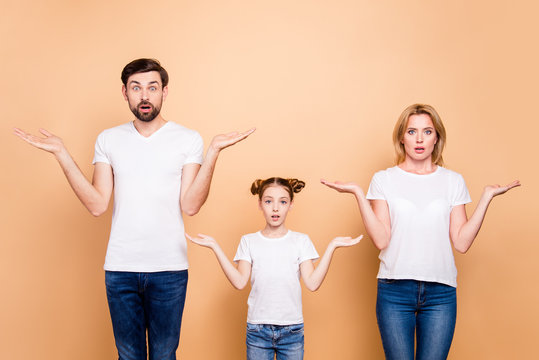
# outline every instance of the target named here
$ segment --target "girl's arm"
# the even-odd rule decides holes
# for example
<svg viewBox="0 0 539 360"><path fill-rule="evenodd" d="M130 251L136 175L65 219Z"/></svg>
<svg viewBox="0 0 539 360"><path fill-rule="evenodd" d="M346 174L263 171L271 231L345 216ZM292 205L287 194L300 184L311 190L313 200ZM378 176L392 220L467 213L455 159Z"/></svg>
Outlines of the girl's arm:
<svg viewBox="0 0 539 360"><path fill-rule="evenodd" d="M243 289L246 285L250 277L251 269L251 265L248 261L240 260L237 268L231 263L215 239L209 236L201 234L198 234L199 238L189 236L187 233L185 236L194 243L212 249L223 271L227 278L234 287L239 290Z"/></svg>
<svg viewBox="0 0 539 360"><path fill-rule="evenodd" d="M375 246L380 250L382 250L388 246L390 240L391 230L389 210L386 200L367 200L363 191L358 184L351 182L344 183L339 181L329 182L321 179L321 183L331 188L343 193L352 193L356 198L362 219L364 223L367 233L372 240Z"/></svg>
<svg viewBox="0 0 539 360"><path fill-rule="evenodd" d="M329 268L334 251L339 247L348 247L357 244L362 239L363 235L353 239L350 237L337 237L330 242L317 267L315 269L312 260L306 260L300 264L300 268L301 276L306 287L311 291L316 291L321 285L324 280Z"/></svg>
<svg viewBox="0 0 539 360"><path fill-rule="evenodd" d="M486 186L475 210L469 220L467 217L465 209L465 205L458 205L453 208L450 215L450 237L456 250L461 253L466 253L471 246L480 229L490 203L495 196L502 194L515 187L520 186L520 182L516 180L506 186L494 185Z"/></svg>

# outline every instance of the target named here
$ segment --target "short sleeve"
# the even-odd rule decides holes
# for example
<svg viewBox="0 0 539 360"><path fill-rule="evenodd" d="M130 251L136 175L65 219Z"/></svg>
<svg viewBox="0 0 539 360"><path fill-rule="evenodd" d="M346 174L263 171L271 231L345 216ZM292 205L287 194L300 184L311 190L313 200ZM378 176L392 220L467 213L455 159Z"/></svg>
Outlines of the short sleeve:
<svg viewBox="0 0 539 360"><path fill-rule="evenodd" d="M105 149L105 134L102 132L103 133L99 134L95 144L95 148L94 157L92 164L96 164L98 162L106 163L107 164L112 164L107 156Z"/></svg>
<svg viewBox="0 0 539 360"><path fill-rule="evenodd" d="M202 164L203 160L203 141L199 133L195 132L193 136L193 142L189 150L189 152L186 159L184 163L187 164L193 163Z"/></svg>
<svg viewBox="0 0 539 360"><path fill-rule="evenodd" d="M370 200L387 200L384 192L383 183L383 177L385 172L381 171L375 173L372 179L367 193L366 198Z"/></svg>
<svg viewBox="0 0 539 360"><path fill-rule="evenodd" d="M238 247L236 254L233 260L235 262L242 260L252 263L252 261L248 242L246 237L244 236L243 236Z"/></svg>
<svg viewBox="0 0 539 360"><path fill-rule="evenodd" d="M457 174L455 182L454 194L451 205L454 206L465 204L471 202L471 198L470 196L463 177L459 174Z"/></svg>
<svg viewBox="0 0 539 360"><path fill-rule="evenodd" d="M319 255L316 250L313 244L308 235L303 235L301 239L300 250L299 263L301 263L307 260L311 260L318 259Z"/></svg>

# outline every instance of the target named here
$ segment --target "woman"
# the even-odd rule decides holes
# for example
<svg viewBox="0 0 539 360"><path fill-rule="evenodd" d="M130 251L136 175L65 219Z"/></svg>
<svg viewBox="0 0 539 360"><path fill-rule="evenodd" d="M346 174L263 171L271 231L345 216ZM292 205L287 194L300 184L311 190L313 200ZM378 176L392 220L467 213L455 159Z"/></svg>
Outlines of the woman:
<svg viewBox="0 0 539 360"><path fill-rule="evenodd" d="M517 180L505 186L494 185L486 186L472 216L468 220L464 204L471 202L464 180L460 174L444 168L442 154L446 139L446 133L439 115L431 105L414 104L404 110L395 126L393 137L397 157L396 166L375 173L366 196L356 183L328 182L322 179L322 183L340 192L352 193L356 197L367 232L377 248L381 250L378 278L377 319L384 349L387 359L415 359L438 359L447 358L454 332L456 317L456 270L451 245L459 252L464 253L470 248L480 228L491 200L497 196L521 184Z"/></svg>

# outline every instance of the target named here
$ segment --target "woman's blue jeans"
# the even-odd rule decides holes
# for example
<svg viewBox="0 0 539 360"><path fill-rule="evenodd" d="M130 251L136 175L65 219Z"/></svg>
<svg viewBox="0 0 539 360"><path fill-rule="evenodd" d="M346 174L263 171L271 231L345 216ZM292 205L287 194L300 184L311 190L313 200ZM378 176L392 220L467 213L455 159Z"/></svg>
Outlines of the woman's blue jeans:
<svg viewBox="0 0 539 360"><path fill-rule="evenodd" d="M247 334L246 338L247 352L247 360L274 360L276 355L277 360L302 360L304 352L304 328L303 324L287 325L282 326L278 325L256 324L247 323Z"/></svg>
<svg viewBox="0 0 539 360"><path fill-rule="evenodd" d="M409 280L378 279L378 289L376 309L377 319L386 358L390 360L414 360L414 343L417 342L415 360L439 360L447 358L454 332L456 319L456 288L440 283Z"/></svg>
<svg viewBox="0 0 539 360"><path fill-rule="evenodd" d="M187 270L181 271L170 271L150 273L122 272L116 272L106 271L105 278L107 295L116 345L120 360L147 360L146 333L148 338L148 352L150 360L175 360L179 341L182 316L184 306L188 276Z"/></svg>

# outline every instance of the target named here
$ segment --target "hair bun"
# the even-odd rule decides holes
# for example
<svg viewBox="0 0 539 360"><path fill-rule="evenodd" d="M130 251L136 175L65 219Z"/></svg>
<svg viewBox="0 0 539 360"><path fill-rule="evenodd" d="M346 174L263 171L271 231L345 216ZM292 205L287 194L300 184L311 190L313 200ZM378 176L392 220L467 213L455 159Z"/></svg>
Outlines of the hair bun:
<svg viewBox="0 0 539 360"><path fill-rule="evenodd" d="M251 186L251 193L254 195L256 195L260 193L262 182L263 184L263 180L262 179L258 179L254 181Z"/></svg>
<svg viewBox="0 0 539 360"><path fill-rule="evenodd" d="M294 193L297 193L301 191L305 186L306 185L305 182L297 179L287 179Z"/></svg>

